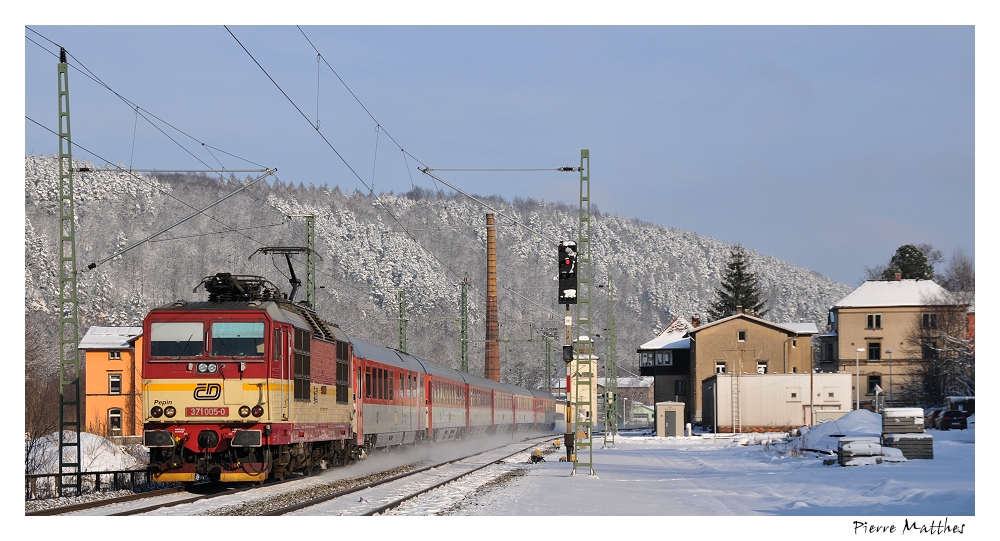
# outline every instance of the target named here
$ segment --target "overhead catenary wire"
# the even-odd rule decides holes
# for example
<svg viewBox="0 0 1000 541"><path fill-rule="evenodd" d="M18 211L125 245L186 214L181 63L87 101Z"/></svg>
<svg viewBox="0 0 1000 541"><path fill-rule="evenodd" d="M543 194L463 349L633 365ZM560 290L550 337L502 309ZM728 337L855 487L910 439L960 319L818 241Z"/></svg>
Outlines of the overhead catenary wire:
<svg viewBox="0 0 1000 541"><path fill-rule="evenodd" d="M114 170L126 174L129 179L137 183L144 183L162 194L178 203L191 209L196 211L196 207L178 198L169 192L145 179L140 175L123 167L118 166L114 166ZM263 245L263 243L247 235L242 233L236 228L224 222L210 214L206 213L205 216L210 219L227 228L227 231L237 232L252 242ZM73 146L99 159L110 165L111 161L81 145L77 142L73 142ZM56 132L37 121L25 115L27 120L48 131L58 136Z"/></svg>
<svg viewBox="0 0 1000 541"><path fill-rule="evenodd" d="M166 136L173 142L179 146L183 147L181 142L165 133L153 119L161 123L162 125L167 126L179 133L197 142L205 148L215 161L222 165L217 156L211 151L214 150L225 154L242 160L244 158L239 158L239 157L224 151L200 141L181 130L169 123L164 121L160 118L155 115L136 105L113 90L105 84L97 76L87 73L83 73L102 86L106 88L113 93L120 99L125 103L131 107L133 107L136 115L137 120L139 116L142 116L144 120L148 122L152 125L158 130ZM391 209L387 208L384 201L380 199L378 195L374 193L374 166L373 169L373 173L372 186L370 187L366 185L369 189L369 193L373 196L381 207L395 220L399 223L411 238L416 242L416 240L406 227L400 222L400 218L393 213ZM441 264L442 268L446 269L454 275L460 275L457 271L445 262L440 259L432 253L428 252L431 256ZM391 140L398 145L392 137L381 125L376 122L376 151L377 153L378 138L381 131L386 131L386 136ZM409 169L407 160L408 160L407 154L415 160L422 165L424 164L418 159L401 147L400 146L400 150L403 155L404 160L404 164L407 165L407 171L410 175L410 169ZM461 190L458 189L454 186L446 182L442 181L442 183L446 185L450 188L474 200L481 204L482 202L470 196ZM238 172L234 170L227 170L223 165L221 171L214 168L207 172L222 174L226 172L232 173L233 172ZM316 121L315 125L316 131L319 131L319 100L317 96L317 108ZM371 114L361 101L356 96L352 90L351 93L369 116L373 116ZM236 228L231 228L227 225L226 231L218 232L221 233L230 232L239 233L239 230ZM317 58L329 67L329 63L322 56L318 54ZM168 240L161 237L154 238L149 240L157 241ZM354 172L353 168L341 157L341 160ZM554 170L550 168L544 169L529 169L532 170L543 170L541 171ZM208 165L202 159L197 159L203 164ZM330 145L334 152L338 154L338 157L340 157L339 153ZM161 170L150 170L153 172L166 172ZM255 240L250 237L244 234L243 236L251 240ZM317 81L317 92L319 92L319 81ZM340 80L340 76L334 70L334 73ZM215 220L211 215L206 213L206 217L207 216ZM528 169L508 169L511 170L530 170ZM112 258L124 252L120 252L115 255L111 256ZM153 236L162 235L162 231ZM362 180L358 176L358 180L365 184ZM413 183L412 174L411 176L411 186ZM288 189L287 184L282 188ZM105 160L106 162L111 163L111 160ZM484 205L488 208L493 208L488 205ZM74 59L78 64L80 62L74 58ZM98 157L100 157L95 153L91 153ZM244 160L250 163L254 163L248 160ZM194 156L191 152L186 150L190 154ZM191 205L184 204L192 208ZM326 272L320 272L323 274L327 274ZM177 172L185 172L183 171L174 171ZM518 223L514 219L515 224ZM474 286L473 287L475 289L479 289ZM138 178L141 180L141 177L135 177ZM502 213L497 212L497 213L502 215ZM537 234L537 232L533 231L532 232ZM539 235L544 238L544 235ZM125 168L118 168L123 170ZM355 174L356 178L357 176L356 172ZM349 92L351 90L348 88ZM305 38L308 40L308 37ZM374 120L374 117L371 118ZM312 44L310 41L310 45ZM330 69L332 70L332 66ZM293 196L293 200L295 199ZM495 212L497 211L493 209ZM531 229L527 228L529 230Z"/></svg>
<svg viewBox="0 0 1000 541"><path fill-rule="evenodd" d="M153 234L122 249L103 259L88 265L87 269L91 270L104 263L121 255L163 233L203 213L207 210L218 205L257 183L273 173L272 169L251 182L244 185L229 194L167 227Z"/></svg>

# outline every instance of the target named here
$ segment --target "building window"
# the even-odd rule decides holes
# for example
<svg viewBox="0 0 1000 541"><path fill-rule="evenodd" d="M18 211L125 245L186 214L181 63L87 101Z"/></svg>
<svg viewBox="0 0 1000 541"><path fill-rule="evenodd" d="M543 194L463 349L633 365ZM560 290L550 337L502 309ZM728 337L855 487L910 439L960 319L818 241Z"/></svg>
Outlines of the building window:
<svg viewBox="0 0 1000 541"><path fill-rule="evenodd" d="M746 340L746 332L745 330L742 330L738 331L738 341L741 342L745 342Z"/></svg>
<svg viewBox="0 0 1000 541"><path fill-rule="evenodd" d="M797 340L795 339L794 338L791 342L791 347L793 348L797 348Z"/></svg>
<svg viewBox="0 0 1000 541"><path fill-rule="evenodd" d="M881 314L867 314L867 329L882 329Z"/></svg>
<svg viewBox="0 0 1000 541"><path fill-rule="evenodd" d="M926 342L922 344L923 354L923 358L926 360L936 360L938 357L938 350L935 342Z"/></svg>
<svg viewBox="0 0 1000 541"><path fill-rule="evenodd" d="M922 315L922 328L927 329L938 329L937 313L926 313Z"/></svg>
<svg viewBox="0 0 1000 541"><path fill-rule="evenodd" d="M116 395L121 394L122 390L121 386L122 376L121 374L109 374L109 394Z"/></svg>
<svg viewBox="0 0 1000 541"><path fill-rule="evenodd" d="M108 423L109 433L112 435L120 435L122 430L122 410L118 408L113 408L108 410Z"/></svg>
<svg viewBox="0 0 1000 541"><path fill-rule="evenodd" d="M640 352L640 367L652 367L654 364L654 352L648 351Z"/></svg>
<svg viewBox="0 0 1000 541"><path fill-rule="evenodd" d="M672 357L671 352L667 351L658 351L656 353L655 362L656 366L672 366Z"/></svg>
<svg viewBox="0 0 1000 541"><path fill-rule="evenodd" d="M675 380L675 395L686 395L686 381L682 380Z"/></svg>
<svg viewBox="0 0 1000 541"><path fill-rule="evenodd" d="M768 373L767 366L767 361L758 361L757 364L757 373L760 374L764 374Z"/></svg>
<svg viewBox="0 0 1000 541"><path fill-rule="evenodd" d="M724 361L716 361L715 365L716 369L716 374L725 374L726 372L726 362Z"/></svg>
<svg viewBox="0 0 1000 541"><path fill-rule="evenodd" d="M834 343L826 343L824 351L824 361L834 361Z"/></svg>
<svg viewBox="0 0 1000 541"><path fill-rule="evenodd" d="M874 361L881 360L881 346L880 342L869 342L868 345L868 361Z"/></svg>
<svg viewBox="0 0 1000 541"><path fill-rule="evenodd" d="M881 388L881 375L869 375L867 382L867 395L875 395L875 387L877 386Z"/></svg>
<svg viewBox="0 0 1000 541"><path fill-rule="evenodd" d="M114 350L116 351L109 351L109 360L121 360L121 351L120 351Z"/></svg>

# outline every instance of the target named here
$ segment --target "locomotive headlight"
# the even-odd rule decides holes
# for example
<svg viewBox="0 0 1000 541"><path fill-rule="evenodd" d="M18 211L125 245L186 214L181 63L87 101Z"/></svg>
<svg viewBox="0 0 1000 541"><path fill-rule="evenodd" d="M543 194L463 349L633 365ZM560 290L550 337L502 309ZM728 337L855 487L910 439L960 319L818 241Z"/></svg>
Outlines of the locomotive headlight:
<svg viewBox="0 0 1000 541"><path fill-rule="evenodd" d="M244 405L239 408L239 415L244 418L248 417L251 413L251 410L249 406L245 405Z"/></svg>
<svg viewBox="0 0 1000 541"><path fill-rule="evenodd" d="M159 406L153 406L150 411L150 415L155 418L160 418L163 414L163 409Z"/></svg>
<svg viewBox="0 0 1000 541"><path fill-rule="evenodd" d="M173 418L176 414L176 409L172 406L167 406L164 410L164 415L168 418Z"/></svg>
<svg viewBox="0 0 1000 541"><path fill-rule="evenodd" d="M197 372L202 374L209 373L213 374L217 372L219 368L217 364L213 363L199 363L197 366Z"/></svg>
<svg viewBox="0 0 1000 541"><path fill-rule="evenodd" d="M252 412L254 416L259 418L263 415L264 411L263 407L261 405L257 405L253 407Z"/></svg>

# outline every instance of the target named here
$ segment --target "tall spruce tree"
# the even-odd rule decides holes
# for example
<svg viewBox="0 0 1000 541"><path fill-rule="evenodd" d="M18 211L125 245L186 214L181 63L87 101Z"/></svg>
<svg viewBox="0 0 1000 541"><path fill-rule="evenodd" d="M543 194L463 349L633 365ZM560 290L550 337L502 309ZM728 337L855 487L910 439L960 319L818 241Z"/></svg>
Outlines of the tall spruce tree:
<svg viewBox="0 0 1000 541"><path fill-rule="evenodd" d="M762 317L767 314L768 310L762 297L756 274L749 271L747 254L744 248L738 244L730 251L730 259L720 287L715 290L715 300L708 310L708 318L712 321L728 317L736 313L738 305L742 307L744 311L758 317Z"/></svg>

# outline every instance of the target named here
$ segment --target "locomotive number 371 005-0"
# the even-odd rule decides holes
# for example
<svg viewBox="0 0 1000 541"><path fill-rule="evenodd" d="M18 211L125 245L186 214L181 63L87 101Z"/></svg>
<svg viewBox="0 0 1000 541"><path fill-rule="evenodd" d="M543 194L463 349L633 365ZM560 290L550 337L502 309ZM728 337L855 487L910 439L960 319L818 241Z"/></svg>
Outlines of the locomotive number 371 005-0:
<svg viewBox="0 0 1000 541"><path fill-rule="evenodd" d="M227 416L229 415L229 407L186 407L186 416L191 417L204 417Z"/></svg>

